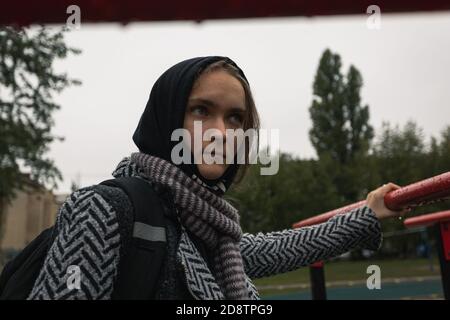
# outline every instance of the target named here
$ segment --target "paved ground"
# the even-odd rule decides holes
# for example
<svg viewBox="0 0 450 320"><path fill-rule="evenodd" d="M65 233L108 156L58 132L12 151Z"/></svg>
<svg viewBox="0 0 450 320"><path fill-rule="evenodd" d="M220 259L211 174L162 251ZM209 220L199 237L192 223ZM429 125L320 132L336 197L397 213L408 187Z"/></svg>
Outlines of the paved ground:
<svg viewBox="0 0 450 320"><path fill-rule="evenodd" d="M331 300L368 300L391 299L442 299L443 297L441 280L440 277L419 277L415 278L407 278L387 279L382 282L381 289L369 290L364 282L343 282L327 284L327 298ZM302 287L298 285L299 290L293 293L278 295L263 296L262 299L285 300L311 300L309 288Z"/></svg>

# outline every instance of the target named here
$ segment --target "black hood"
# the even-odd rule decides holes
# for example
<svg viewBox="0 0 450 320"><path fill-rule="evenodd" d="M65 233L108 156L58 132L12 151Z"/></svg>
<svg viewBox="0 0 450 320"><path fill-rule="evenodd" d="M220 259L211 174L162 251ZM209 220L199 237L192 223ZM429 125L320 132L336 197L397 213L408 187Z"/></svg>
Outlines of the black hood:
<svg viewBox="0 0 450 320"><path fill-rule="evenodd" d="M184 118L186 106L194 83L199 73L209 65L220 60L224 60L236 67L239 71L242 77L247 80L242 70L238 67L236 63L227 57L217 56L210 56L206 57L198 57L182 61L171 67L160 76L153 86L146 106L133 137L134 142L141 152L164 159L171 162L171 150L179 141L171 141L172 132L176 129L183 128ZM196 164L182 164L178 166L187 174L198 181L197 177L213 191L218 194L222 194L231 184L238 168L238 164L231 164L220 178L213 180L208 180L202 177L199 173Z"/></svg>

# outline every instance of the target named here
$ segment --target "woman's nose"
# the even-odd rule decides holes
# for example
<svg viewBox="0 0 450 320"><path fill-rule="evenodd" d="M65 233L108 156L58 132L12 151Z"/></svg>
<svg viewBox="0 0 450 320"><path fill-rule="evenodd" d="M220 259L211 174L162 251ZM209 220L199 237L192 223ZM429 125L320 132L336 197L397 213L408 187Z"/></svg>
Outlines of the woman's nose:
<svg viewBox="0 0 450 320"><path fill-rule="evenodd" d="M225 121L221 118L218 119L217 118L214 124L214 128L218 130L222 136L223 139L225 139L226 135L226 126Z"/></svg>

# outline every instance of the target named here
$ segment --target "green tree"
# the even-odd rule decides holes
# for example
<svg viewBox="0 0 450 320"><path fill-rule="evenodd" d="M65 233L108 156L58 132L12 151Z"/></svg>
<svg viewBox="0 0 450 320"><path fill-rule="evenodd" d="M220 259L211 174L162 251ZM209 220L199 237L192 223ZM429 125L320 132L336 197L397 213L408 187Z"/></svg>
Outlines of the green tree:
<svg viewBox="0 0 450 320"><path fill-rule="evenodd" d="M379 180L384 183L391 181L401 186L404 186L419 181L441 173L439 167L441 162L442 156L440 148L441 146L433 136L428 147L425 141L423 130L413 121L408 121L401 129L398 125L394 126L387 122L383 122L381 130L373 147L373 157L377 164ZM385 244L384 248L404 257L414 251L414 247L418 242L411 241L410 237L404 236L400 236L385 239ZM410 216L425 214L445 209L445 203L440 202L416 208L410 214ZM403 222L393 219L382 221L385 232L404 230Z"/></svg>
<svg viewBox="0 0 450 320"><path fill-rule="evenodd" d="M441 173L445 172L450 171L450 125L448 125L441 131L441 135L440 142L438 147L440 160L438 164L437 173Z"/></svg>
<svg viewBox="0 0 450 320"><path fill-rule="evenodd" d="M426 174L424 174L424 168L422 167L423 159L428 156L424 139L423 131L414 121L408 121L401 130L397 124L394 128L389 122L383 122L381 131L378 140L375 144L373 149L373 153L378 163L379 173L382 181L386 182L391 181L397 184L402 185L408 184L426 178Z"/></svg>
<svg viewBox="0 0 450 320"><path fill-rule="evenodd" d="M427 164L427 172L429 176L433 176L437 174L440 170L441 164L441 156L440 147L437 140L433 135L430 139L429 149L428 156L425 160Z"/></svg>
<svg viewBox="0 0 450 320"><path fill-rule="evenodd" d="M273 231L291 228L293 223L335 208L338 198L337 193L323 169L319 167L316 160L303 160L295 158L288 154L282 153L279 160L279 170L277 174L269 176L261 176L259 171L260 165L253 165L245 179L240 185L234 187L228 196L239 208L241 216L241 224L245 232Z"/></svg>
<svg viewBox="0 0 450 320"><path fill-rule="evenodd" d="M314 96L312 104L309 110L313 125L309 132L309 136L320 160L326 155L330 157L334 163L334 168L329 173L333 178L336 188L342 196L342 202L349 202L357 201L362 195L361 191L369 178L367 174L368 170L363 165L367 159L368 151L374 134L369 122L369 107L361 104L360 91L363 84L361 73L351 65L345 78L341 72L341 57L327 49L321 57L313 85L313 92Z"/></svg>
<svg viewBox="0 0 450 320"><path fill-rule="evenodd" d="M421 179L425 179L431 177L450 171L450 126L446 126L443 130L441 130L439 139L432 137L424 159L417 164L421 169L422 174ZM439 201L429 204L418 210L414 210L413 214L427 213L449 209L449 200L445 201Z"/></svg>
<svg viewBox="0 0 450 320"><path fill-rule="evenodd" d="M56 93L60 93L66 87L73 84L79 84L79 81L71 79L64 73L57 73L54 69L54 62L59 59L65 59L69 53L79 54L79 50L67 47L64 41L64 30L50 31L46 26L33 29L1 27L0 32L0 229L4 206L13 199L16 190L24 187L24 171L29 172L31 179L45 185L54 187L61 176L53 161L46 156L50 145L53 141L63 139L52 134L52 128L54 124L53 113L61 107L53 100Z"/></svg>

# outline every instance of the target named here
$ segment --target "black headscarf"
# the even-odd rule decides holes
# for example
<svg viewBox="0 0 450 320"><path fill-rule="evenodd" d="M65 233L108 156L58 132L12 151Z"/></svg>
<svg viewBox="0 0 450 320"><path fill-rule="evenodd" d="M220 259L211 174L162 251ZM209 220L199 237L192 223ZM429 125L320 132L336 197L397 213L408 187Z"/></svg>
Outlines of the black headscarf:
<svg viewBox="0 0 450 320"><path fill-rule="evenodd" d="M179 142L175 141L171 141L172 132L176 129L183 128L185 111L190 94L194 83L199 73L209 65L220 60L224 60L238 69L243 79L247 80L243 72L234 61L227 57L217 56L208 56L206 57L198 57L182 61L173 66L163 73L153 85L148 102L133 136L133 140L141 152L161 158L171 162L171 150ZM239 166L235 163L230 165L222 176L217 179L211 180L202 177L198 170L197 166L192 160L190 164L180 164L179 167L188 175L208 188L216 194L222 195L231 184ZM193 157L191 153L191 161Z"/></svg>

